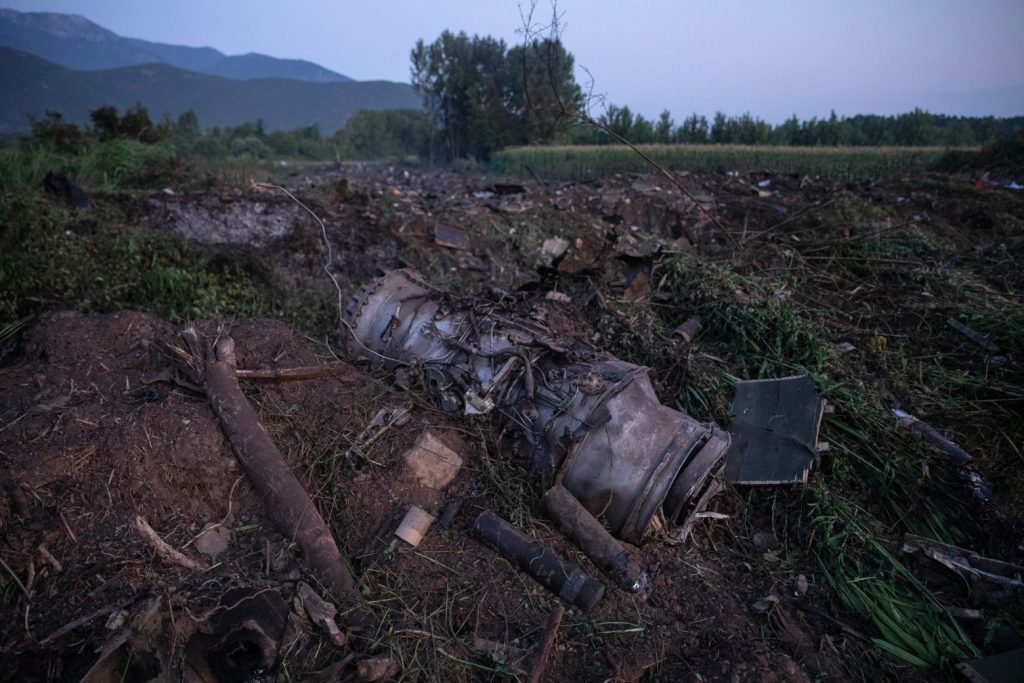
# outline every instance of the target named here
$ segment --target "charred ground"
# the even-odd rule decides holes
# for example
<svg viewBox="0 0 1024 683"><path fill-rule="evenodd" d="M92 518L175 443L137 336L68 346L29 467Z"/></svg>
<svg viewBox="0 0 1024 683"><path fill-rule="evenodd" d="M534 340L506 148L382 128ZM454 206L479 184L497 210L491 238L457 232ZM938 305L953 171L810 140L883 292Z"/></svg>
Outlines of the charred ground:
<svg viewBox="0 0 1024 683"><path fill-rule="evenodd" d="M945 671L955 660L1007 648L1022 620L1019 605L899 555L902 533L914 532L1019 562L1024 393L1020 257L1024 242L1024 196L970 177L930 174L861 184L775 174L680 176L692 199L656 176L616 176L589 183L498 182L492 177L388 167L313 167L275 178L324 219L333 254L332 269L345 296L385 270L410 265L453 293L501 290L539 303L550 325L651 369L662 400L700 418L725 423L734 379L810 372L837 411L823 426L831 446L806 489L730 489L713 506L729 518L702 522L691 545L671 547L654 537L634 553L643 566L658 566L653 597L642 603L612 587L592 614L569 610L546 680L862 680L932 676L909 665L907 655ZM270 525L205 400L187 388L149 380L168 364L164 349L183 321L225 315L243 368L281 368L330 362L344 345L318 223L278 190L219 182L193 191L95 195L95 207L78 211L34 190L5 196L3 332L0 344L0 448L8 496L1 510L4 678L66 681L84 673L110 635L110 617L160 596L174 647L182 647L227 589L235 586L278 587L287 600L302 570L295 548ZM392 653L405 680L486 680L515 675L542 630L555 598L465 533L479 510L496 511L597 574L545 519L537 504L542 491L491 420L466 420L439 412L417 391L353 366L331 378L290 383L244 383L264 425L315 499L351 564L379 626L350 633L353 653ZM429 425L465 455L466 465L445 495L463 502L451 530L435 529L417 549L405 548L391 532L417 491L397 459ZM230 548L200 575L161 563L130 525L142 514L173 546L197 557L193 539L210 522L232 529ZM890 417L891 406L902 407L957 439L994 491L993 504L976 501L961 474ZM311 625L299 622L276 670L283 680L297 680L346 656ZM364 449L358 437L380 408L409 407L412 419ZM693 313L706 320L703 334L687 345L671 331ZM951 317L990 337L997 350L985 349L947 324ZM933 605L979 608L984 618L959 622ZM474 638L510 645L507 652L483 653ZM851 633L880 639L881 649Z"/></svg>

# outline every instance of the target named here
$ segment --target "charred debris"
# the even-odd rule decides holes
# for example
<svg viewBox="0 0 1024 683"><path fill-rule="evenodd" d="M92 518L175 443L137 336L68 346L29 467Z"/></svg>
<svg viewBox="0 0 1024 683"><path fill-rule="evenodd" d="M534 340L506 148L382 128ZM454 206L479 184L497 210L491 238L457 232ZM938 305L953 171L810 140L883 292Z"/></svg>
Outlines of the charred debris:
<svg viewBox="0 0 1024 683"><path fill-rule="evenodd" d="M411 270L401 268L364 287L349 305L345 325L350 331L349 354L397 377L400 384L421 386L444 411L472 416L493 413L516 434L511 447L549 489L541 502L546 513L617 587L646 596L652 581L620 542L641 545L653 525L671 542L685 542L697 515L703 512L725 478L740 484L806 483L812 460L828 446L816 440L825 405L809 376L741 383L737 391L735 435L659 403L646 370L556 331L528 299L499 293L489 298L450 295ZM604 588L489 512L483 512L473 526L474 533L566 601L588 610L599 600Z"/></svg>

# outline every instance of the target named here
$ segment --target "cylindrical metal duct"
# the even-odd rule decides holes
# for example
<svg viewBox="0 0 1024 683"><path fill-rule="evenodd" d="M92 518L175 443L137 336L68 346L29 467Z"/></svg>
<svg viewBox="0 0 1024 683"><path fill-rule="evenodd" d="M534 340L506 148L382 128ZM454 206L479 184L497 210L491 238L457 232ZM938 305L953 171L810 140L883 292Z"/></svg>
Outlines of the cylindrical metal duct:
<svg viewBox="0 0 1024 683"><path fill-rule="evenodd" d="M347 324L351 327L350 354L368 360L373 367L390 370L405 367L410 374L418 374L444 410L478 414L495 410L520 427L534 469L563 485L618 538L639 544L654 515L663 508L668 522L681 523L693 513L688 504L697 500L721 464L729 443L728 434L659 403L645 369L625 362L581 344L566 343L543 323L500 301L456 298L425 282L417 272L405 269L393 271L362 290L349 307Z"/></svg>

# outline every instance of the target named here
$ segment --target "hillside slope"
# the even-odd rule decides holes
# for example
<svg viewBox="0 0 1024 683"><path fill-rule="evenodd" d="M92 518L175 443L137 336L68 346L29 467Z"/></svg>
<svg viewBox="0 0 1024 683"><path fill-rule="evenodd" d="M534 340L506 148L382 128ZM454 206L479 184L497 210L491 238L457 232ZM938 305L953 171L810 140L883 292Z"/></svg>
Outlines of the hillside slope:
<svg viewBox="0 0 1024 683"><path fill-rule="evenodd" d="M266 129L293 129L317 123L326 134L338 129L347 118L361 109L373 110L419 108L420 100L409 84L381 81L320 83L283 79L233 80L188 71L163 64L149 64L109 70L75 71L23 52L0 47L0 91L6 93L0 101L0 133L13 133L28 129L30 115L41 116L48 110L59 111L70 121L87 122L89 109L108 104L126 109L140 103L149 108L152 118L174 117L189 109L195 111L203 127L236 125L262 118Z"/></svg>
<svg viewBox="0 0 1024 683"><path fill-rule="evenodd" d="M277 58L256 53L229 56L211 47L193 47L151 42L139 39L122 37L78 15L43 12L20 12L0 7L0 46L23 51L72 69L83 70L108 69L155 63L161 63L206 74L241 80L268 78L287 78L317 82L347 82L353 79L305 60Z"/></svg>

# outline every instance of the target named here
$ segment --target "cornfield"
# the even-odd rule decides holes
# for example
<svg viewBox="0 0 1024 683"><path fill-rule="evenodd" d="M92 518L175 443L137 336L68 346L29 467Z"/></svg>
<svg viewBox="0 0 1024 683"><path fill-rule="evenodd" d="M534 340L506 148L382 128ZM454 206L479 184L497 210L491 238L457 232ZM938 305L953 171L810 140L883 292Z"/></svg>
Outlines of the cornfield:
<svg viewBox="0 0 1024 683"><path fill-rule="evenodd" d="M827 175L848 180L886 177L901 173L926 170L937 162L947 150L939 147L801 147L722 145L676 145L638 145L647 156L668 169L675 171L744 173L762 171L787 174L813 175ZM514 175L535 174L544 178L584 181L622 172L650 172L650 165L627 146L537 146L512 148L496 153L491 159L491 170L499 174Z"/></svg>

